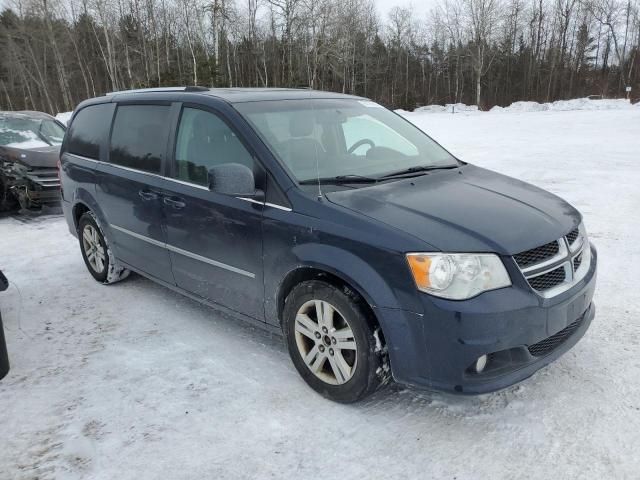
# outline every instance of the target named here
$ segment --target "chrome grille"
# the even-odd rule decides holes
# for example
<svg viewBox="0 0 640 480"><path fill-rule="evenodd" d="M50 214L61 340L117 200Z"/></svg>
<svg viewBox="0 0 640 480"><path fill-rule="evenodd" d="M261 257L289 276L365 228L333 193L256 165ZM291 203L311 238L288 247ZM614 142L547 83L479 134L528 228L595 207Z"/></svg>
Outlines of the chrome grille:
<svg viewBox="0 0 640 480"><path fill-rule="evenodd" d="M573 245L575 243L579 236L579 228L575 228L575 229L568 233L566 236L567 242L568 240L569 245Z"/></svg>
<svg viewBox="0 0 640 480"><path fill-rule="evenodd" d="M41 168L34 168L30 169L26 176L34 183L39 186L43 189L52 188L58 189L60 185L57 169Z"/></svg>
<svg viewBox="0 0 640 480"><path fill-rule="evenodd" d="M579 253L573 260L573 266L574 272L577 271L580 266L582 262L582 253Z"/></svg>
<svg viewBox="0 0 640 480"><path fill-rule="evenodd" d="M547 244L514 255L514 258L519 267L522 268L539 263L559 253L559 241L554 241Z"/></svg>
<svg viewBox="0 0 640 480"><path fill-rule="evenodd" d="M513 256L514 260L520 269L531 288L543 297L551 297L567 289L586 274L589 264L584 259L590 260L590 255L585 256L585 252L589 254L589 243L583 235L582 231L580 227L572 230L561 238L538 247L521 252Z"/></svg>
<svg viewBox="0 0 640 480"><path fill-rule="evenodd" d="M566 280L566 275L564 267L560 267L555 269L541 275L533 277L528 279L529 284L536 290L541 291L547 290L554 287L559 285Z"/></svg>

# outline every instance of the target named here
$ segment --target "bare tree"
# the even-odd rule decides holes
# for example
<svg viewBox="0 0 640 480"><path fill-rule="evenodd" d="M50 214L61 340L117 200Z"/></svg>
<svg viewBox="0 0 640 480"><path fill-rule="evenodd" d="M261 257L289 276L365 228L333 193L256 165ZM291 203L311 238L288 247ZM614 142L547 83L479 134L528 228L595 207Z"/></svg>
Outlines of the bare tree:
<svg viewBox="0 0 640 480"><path fill-rule="evenodd" d="M409 8L391 8L388 16L380 19L373 0L6 0L0 15L0 108L36 108L52 112L69 109L84 98L123 88L188 84L219 86L304 86L368 96L388 106L410 109L420 104L456 102L473 103L486 107L521 100L547 100L593 94L625 96L624 85L633 86L632 95L640 89L640 0L443 0L424 18L417 18Z"/></svg>

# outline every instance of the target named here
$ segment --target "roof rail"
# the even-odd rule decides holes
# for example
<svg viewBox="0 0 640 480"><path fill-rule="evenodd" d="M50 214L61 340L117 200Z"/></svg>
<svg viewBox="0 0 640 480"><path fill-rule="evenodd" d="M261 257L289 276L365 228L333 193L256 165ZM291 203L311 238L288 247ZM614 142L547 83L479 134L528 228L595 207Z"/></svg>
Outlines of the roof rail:
<svg viewBox="0 0 640 480"><path fill-rule="evenodd" d="M165 92L173 92L180 91L191 92L208 91L210 88L199 86L184 86L180 87L162 87L146 88L126 90L108 92L107 95L123 94L134 93L142 93Z"/></svg>

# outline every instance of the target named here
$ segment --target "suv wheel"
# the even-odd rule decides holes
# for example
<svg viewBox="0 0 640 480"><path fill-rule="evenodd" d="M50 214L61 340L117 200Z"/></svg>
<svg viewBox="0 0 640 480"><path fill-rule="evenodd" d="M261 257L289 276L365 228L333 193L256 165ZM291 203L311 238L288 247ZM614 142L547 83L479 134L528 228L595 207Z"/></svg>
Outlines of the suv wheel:
<svg viewBox="0 0 640 480"><path fill-rule="evenodd" d="M286 299L283 315L283 325L289 353L296 368L305 381L315 390L324 396L338 402L348 403L358 401L373 392L381 384L378 372L382 363L369 319L360 299L349 290L343 291L330 284L319 281L307 281L296 286Z"/></svg>
<svg viewBox="0 0 640 480"><path fill-rule="evenodd" d="M88 211L82 215L78 223L78 235L80 247L85 264L93 277L98 281L105 284L114 283L127 277L130 272L122 267L117 267L107 241L101 229L93 212Z"/></svg>

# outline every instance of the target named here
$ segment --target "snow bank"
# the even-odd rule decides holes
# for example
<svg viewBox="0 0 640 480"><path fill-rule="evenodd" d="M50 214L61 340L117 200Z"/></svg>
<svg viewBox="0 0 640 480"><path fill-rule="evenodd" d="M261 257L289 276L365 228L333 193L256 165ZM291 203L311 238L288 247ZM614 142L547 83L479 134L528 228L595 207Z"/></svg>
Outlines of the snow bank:
<svg viewBox="0 0 640 480"><path fill-rule="evenodd" d="M429 105L421 107L416 108L413 112L438 113L476 113L480 111L476 105L467 105L463 103L456 103L454 104L446 104L445 106L439 105Z"/></svg>
<svg viewBox="0 0 640 480"><path fill-rule="evenodd" d="M589 110L600 110L621 109L631 107L630 101L625 99L605 99L595 100L587 98L579 98L581 99L562 100L542 105L548 105L548 110L555 111Z"/></svg>
<svg viewBox="0 0 640 480"><path fill-rule="evenodd" d="M622 109L631 107L630 101L625 99L598 99L581 98L569 100L561 100L549 103L540 103L533 101L520 101L512 103L509 107L494 106L489 112L495 113L555 111L598 110ZM416 108L413 112L428 113L476 113L480 112L477 106L458 103L457 104L437 105L430 105Z"/></svg>
<svg viewBox="0 0 640 480"><path fill-rule="evenodd" d="M63 112L55 115L55 118L59 121L65 125L68 125L68 121L69 121L73 113L74 112Z"/></svg>
<svg viewBox="0 0 640 480"><path fill-rule="evenodd" d="M527 112L544 111L549 110L549 104L541 104L537 102L533 101L519 101L513 103L508 107L495 106L489 111L494 113L507 112Z"/></svg>
<svg viewBox="0 0 640 480"><path fill-rule="evenodd" d="M414 112L439 113L443 113L447 110L445 106L439 105L429 105L427 106L419 107L414 110Z"/></svg>

